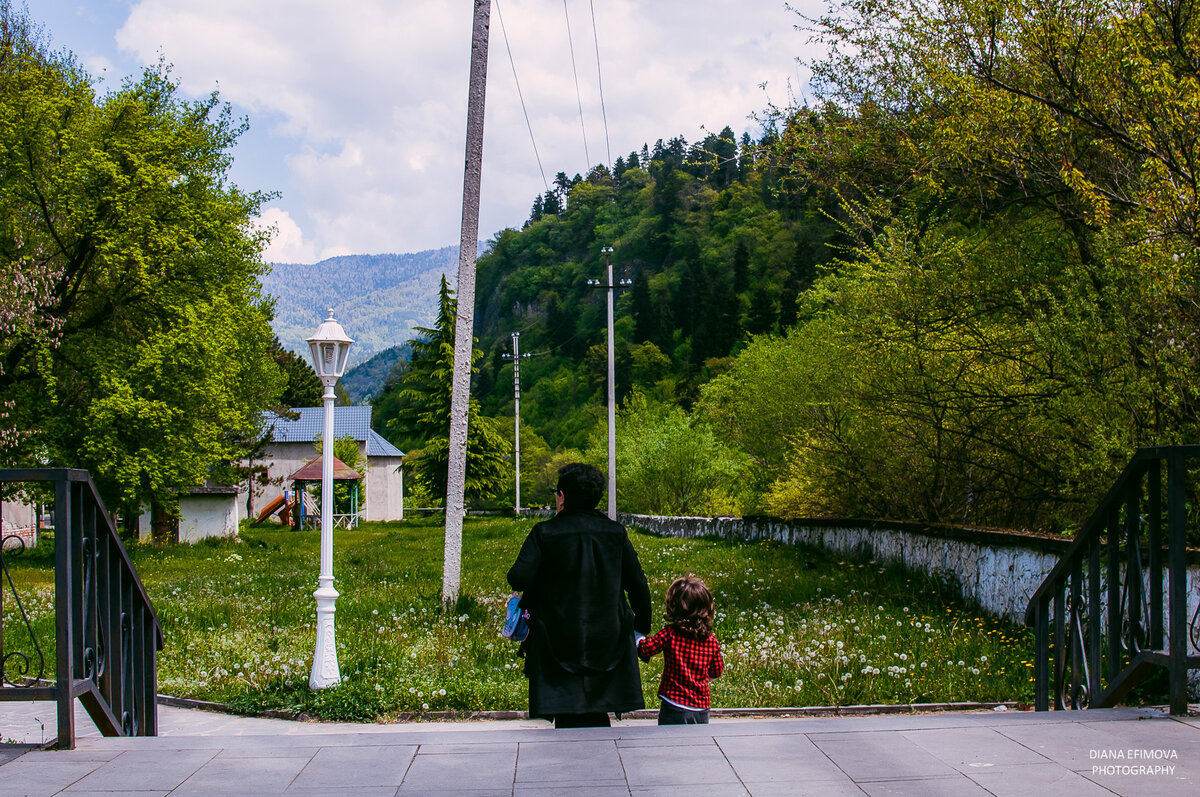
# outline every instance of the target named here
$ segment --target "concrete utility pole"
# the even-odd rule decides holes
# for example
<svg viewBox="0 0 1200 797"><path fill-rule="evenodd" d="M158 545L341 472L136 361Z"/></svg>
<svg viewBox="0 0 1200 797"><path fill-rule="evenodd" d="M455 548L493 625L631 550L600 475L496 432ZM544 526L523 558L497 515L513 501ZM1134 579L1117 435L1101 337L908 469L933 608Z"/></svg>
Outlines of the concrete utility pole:
<svg viewBox="0 0 1200 797"><path fill-rule="evenodd" d="M608 516L615 521L617 516L616 495L616 453L615 430L615 363L614 340L614 290L618 287L625 287L632 284L632 280L621 280L619 285L614 283L612 266L610 260L613 249L610 245L600 249L605 258L606 274L606 283L602 285L596 280L588 280L588 284L594 287L604 287L607 291L607 415L608 437Z"/></svg>
<svg viewBox="0 0 1200 797"><path fill-rule="evenodd" d="M450 608L457 602L461 576L461 557L465 483L465 473L473 341L473 319L478 231L490 8L490 0L475 0L471 53L460 252L457 286L457 301L447 484L442 601L444 607Z"/></svg>

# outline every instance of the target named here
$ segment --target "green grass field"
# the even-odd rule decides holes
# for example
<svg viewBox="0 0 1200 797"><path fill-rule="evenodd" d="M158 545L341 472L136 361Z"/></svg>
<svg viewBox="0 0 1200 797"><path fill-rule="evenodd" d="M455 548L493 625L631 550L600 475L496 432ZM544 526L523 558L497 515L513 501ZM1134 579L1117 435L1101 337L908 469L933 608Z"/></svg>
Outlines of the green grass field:
<svg viewBox="0 0 1200 797"><path fill-rule="evenodd" d="M507 596L506 574L533 520L469 518L465 526L462 597L455 613L440 610L443 537L440 517L364 526L335 534L336 618L342 685L313 693L307 685L315 634L315 590L319 555L319 533L246 527L241 542L222 540L162 549L134 545L130 553L163 623L166 645L159 658L159 692L226 703L251 713L267 709L289 709L337 720L375 720L402 712L526 709L526 684L514 644L498 635ZM728 667L713 685L714 707L766 707L958 701L1032 700L1032 633L1023 627L989 618L961 602L954 586L932 577L850 560L815 549L772 544L662 538L635 532L630 534L651 584L657 629L666 588L674 578L690 571L706 580L717 601L717 631ZM49 545L10 560L10 568L52 669L53 655L52 571ZM4 600L4 651L29 648L10 593ZM654 706L662 658L642 667L646 705Z"/></svg>

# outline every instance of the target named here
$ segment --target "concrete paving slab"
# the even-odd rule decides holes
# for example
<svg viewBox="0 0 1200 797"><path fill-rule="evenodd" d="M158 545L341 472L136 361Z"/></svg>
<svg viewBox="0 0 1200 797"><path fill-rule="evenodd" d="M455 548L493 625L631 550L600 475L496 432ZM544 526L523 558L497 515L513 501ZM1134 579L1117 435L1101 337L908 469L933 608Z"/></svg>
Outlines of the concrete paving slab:
<svg viewBox="0 0 1200 797"><path fill-rule="evenodd" d="M1142 768L1143 765L1133 765L1128 768L1121 766L1106 766L1092 772L1082 771L1079 775L1119 795L1154 795L1154 797L1194 797L1199 792L1197 779L1193 776L1181 775L1176 771L1171 771L1169 766L1161 769L1156 767Z"/></svg>
<svg viewBox="0 0 1200 797"><path fill-rule="evenodd" d="M537 784L567 786L577 783L590 783L599 786L624 786L625 782L621 757L613 740L594 740L564 743L550 741L521 744L516 761L515 783L522 785L533 785ZM563 767L564 757L571 762L569 767Z"/></svg>
<svg viewBox="0 0 1200 797"><path fill-rule="evenodd" d="M679 797L681 788L696 789L694 785L683 787L677 785L671 786L631 787L630 794L639 797ZM703 787L704 797L749 797L749 792L741 784L715 784Z"/></svg>
<svg viewBox="0 0 1200 797"><path fill-rule="evenodd" d="M40 755L27 755L0 767L0 795L11 797L22 795L39 796L56 794L93 773L98 766L97 762L90 760L46 760Z"/></svg>
<svg viewBox="0 0 1200 797"><path fill-rule="evenodd" d="M775 781L762 783L754 782L747 782L743 784L752 797L862 797L864 793L850 778L844 777L838 780L804 780L791 782Z"/></svg>
<svg viewBox="0 0 1200 797"><path fill-rule="evenodd" d="M293 747L289 746L267 747L258 746L252 747L237 747L220 749L215 760L248 758L253 759L269 759L278 758L301 759L307 760L312 758L320 748L316 746Z"/></svg>
<svg viewBox="0 0 1200 797"><path fill-rule="evenodd" d="M74 751L32 751L0 765L0 797L11 794L80 795L122 789L130 793L215 794L360 795L430 794L435 795L653 795L697 791L705 797L799 795L989 793L1003 797L1031 794L1151 794L1157 797L1200 793L1192 762L1200 762L1200 724L1142 708L1075 712L1003 712L713 721L709 726L660 727L652 722L619 723L611 728L556 731L545 722L425 723L368 726L339 723L299 723L163 714L161 738L110 739L82 734ZM1179 752L1172 775L1130 777L1092 772L1091 745L1117 745L1127 749L1169 748ZM0 729L15 725L10 705L0 705Z"/></svg>
<svg viewBox="0 0 1200 797"><path fill-rule="evenodd" d="M501 752L417 753L400 784L399 794L425 794L437 789L452 789L456 791L481 791L504 790L511 792L517 758L517 749Z"/></svg>
<svg viewBox="0 0 1200 797"><path fill-rule="evenodd" d="M164 797L172 792L139 790L140 791L120 792L107 791L99 792L70 792L71 797L113 797L118 794L127 795L131 797ZM249 797L249 795L244 795L237 793L235 789L232 793L226 792L221 797L226 797L227 793L231 797Z"/></svg>
<svg viewBox="0 0 1200 797"><path fill-rule="evenodd" d="M704 746L712 743L712 736L693 736L686 738L678 738L666 739L659 737L627 738L616 739L615 743L618 748L647 747L661 747Z"/></svg>
<svg viewBox="0 0 1200 797"><path fill-rule="evenodd" d="M1048 795L1070 795L1074 797L1110 797L1112 792L1074 772L1053 763L1048 763L982 769L965 774L995 797L1044 797Z"/></svg>
<svg viewBox="0 0 1200 797"><path fill-rule="evenodd" d="M784 734L761 737L740 736L718 738L717 743L727 760L744 781L753 781L757 783L776 781L796 783L810 781L834 781L846 778L839 766L805 734Z"/></svg>
<svg viewBox="0 0 1200 797"><path fill-rule="evenodd" d="M574 797L629 797L631 790L623 783L619 786L601 786L593 784L580 784L569 789L569 793ZM556 797L563 792L563 786L549 786L534 784L517 784L512 791L513 797Z"/></svg>
<svg viewBox="0 0 1200 797"><path fill-rule="evenodd" d="M397 790L393 787L346 787L337 789L336 794L340 797L395 797ZM290 797L330 797L331 791L327 788L291 787L284 793Z"/></svg>
<svg viewBox="0 0 1200 797"><path fill-rule="evenodd" d="M280 757L240 758L218 755L198 769L171 793L180 797L209 797L215 794L227 795L231 786L241 793L272 795L284 793L312 758Z"/></svg>
<svg viewBox="0 0 1200 797"><path fill-rule="evenodd" d="M217 754L214 750L172 749L168 752L135 750L127 751L107 762L102 763L90 773L63 790L68 794L74 791L119 791L124 792L174 790Z"/></svg>
<svg viewBox="0 0 1200 797"><path fill-rule="evenodd" d="M325 789L336 793L346 788L365 788L388 787L394 790L399 787L415 756L418 747L411 745L392 745L365 747L322 747L306 764L291 783L293 788Z"/></svg>
<svg viewBox="0 0 1200 797"><path fill-rule="evenodd" d="M655 789L666 786L681 788L689 786L702 787L705 794L712 794L714 789L735 784L740 788L740 779L717 745L712 743L706 746L697 745L678 747L637 747L620 749L621 759L628 785L634 789Z"/></svg>
<svg viewBox="0 0 1200 797"><path fill-rule="evenodd" d="M901 734L875 731L834 734L821 734L810 737L813 743L843 772L857 783L936 777L950 777L958 774L954 769L936 757L928 753Z"/></svg>
<svg viewBox="0 0 1200 797"><path fill-rule="evenodd" d="M1046 763L1048 758L990 728L958 728L901 732L904 738L965 775L984 766L989 767Z"/></svg>
<svg viewBox="0 0 1200 797"><path fill-rule="evenodd" d="M471 753L510 753L515 757L518 746L517 741L505 742L490 742L482 741L478 743L464 743L460 742L442 743L428 741L422 744L420 752L424 755Z"/></svg>
<svg viewBox="0 0 1200 797"><path fill-rule="evenodd" d="M25 753L31 750L37 749L37 745L19 744L0 744L0 766L14 760Z"/></svg>
<svg viewBox="0 0 1200 797"><path fill-rule="evenodd" d="M903 780L875 781L859 784L863 791L871 797L990 797L989 793L975 782L964 776L952 776L940 778L922 778Z"/></svg>

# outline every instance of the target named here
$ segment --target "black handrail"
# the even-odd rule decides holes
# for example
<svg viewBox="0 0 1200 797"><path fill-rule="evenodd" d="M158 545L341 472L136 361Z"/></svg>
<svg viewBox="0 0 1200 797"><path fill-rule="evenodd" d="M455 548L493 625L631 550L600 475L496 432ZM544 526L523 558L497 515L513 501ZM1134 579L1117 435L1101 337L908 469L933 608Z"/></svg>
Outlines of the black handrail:
<svg viewBox="0 0 1200 797"><path fill-rule="evenodd" d="M56 649L54 686L30 678L19 684L0 677L0 701L54 700L57 704L57 747L71 749L75 742L74 700L79 698L102 734L112 736L152 736L157 734L157 680L156 655L163 645L162 626L87 471L75 469L0 469L0 483L49 482L54 487Z"/></svg>
<svg viewBox="0 0 1200 797"><path fill-rule="evenodd" d="M1189 656L1189 641L1196 647L1200 609L1189 619L1187 608L1186 461L1200 456L1200 445L1144 447L1138 450L1080 530L1073 543L1032 596L1024 620L1035 629L1035 709L1074 709L1113 706L1155 667L1165 667L1169 675L1168 700L1171 714L1187 714L1187 671L1200 665L1200 656ZM1162 477L1162 463L1166 463L1166 485Z"/></svg>

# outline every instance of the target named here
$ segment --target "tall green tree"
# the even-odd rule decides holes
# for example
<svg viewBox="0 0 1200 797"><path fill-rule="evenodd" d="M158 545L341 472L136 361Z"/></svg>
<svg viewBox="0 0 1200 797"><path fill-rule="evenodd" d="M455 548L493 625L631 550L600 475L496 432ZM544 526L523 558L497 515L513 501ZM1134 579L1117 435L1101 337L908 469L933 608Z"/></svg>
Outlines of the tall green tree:
<svg viewBox="0 0 1200 797"><path fill-rule="evenodd" d="M283 347L276 337L271 346L271 355L286 377L286 384L279 401L283 408L293 408L321 406L324 388L312 367L306 359Z"/></svg>
<svg viewBox="0 0 1200 797"><path fill-rule="evenodd" d="M1187 0L1134 3L946 0L929 4L846 1L815 23L832 53L813 67L825 103L791 110L774 134L775 154L793 182L787 197L816 182L840 193L849 245L810 294L776 372L761 369L761 354L782 343L758 341L705 392L706 407L727 431L775 453L767 507L786 513L842 513L1053 528L1065 526L1101 494L1136 445L1191 440L1200 431L1196 389L1184 375L1200 367L1197 338L1194 164L1200 89L1196 76L1200 24ZM794 404L786 414L734 412L755 405L752 395L786 390ZM761 423L770 417L782 423L783 467Z"/></svg>
<svg viewBox="0 0 1200 797"><path fill-rule="evenodd" d="M743 474L747 458L724 444L717 434L702 422L693 423L679 407L652 403L639 391L634 391L621 407L617 433L618 503L622 510L655 514L739 514L742 510ZM588 457L603 462L605 440L598 437Z"/></svg>
<svg viewBox="0 0 1200 797"><path fill-rule="evenodd" d="M449 460L449 437L456 309L454 294L443 275L439 291L439 312L433 328L418 328L421 336L411 342L412 356L407 369L401 376L397 388L396 416L386 421L402 446L407 448L413 475L427 486L433 496L446 496ZM481 415L477 400L472 398L469 405L465 495L468 500L482 500L494 497L503 489L510 468L507 462L510 446L496 422ZM472 350L472 373L482 352Z"/></svg>
<svg viewBox="0 0 1200 797"><path fill-rule="evenodd" d="M252 224L266 195L241 191L229 181L230 150L244 128L215 94L197 103L183 99L166 65L156 65L108 94L96 96L91 80L70 56L51 50L26 16L4 1L0 5L0 275L17 275L40 286L14 331L0 339L0 393L10 403L10 421L31 433L8 457L10 464L43 462L90 469L109 505L117 507L169 499L175 491L202 483L218 463L237 459L259 434L262 410L277 404L284 378L271 356L270 303L260 294L261 252L268 238Z"/></svg>

